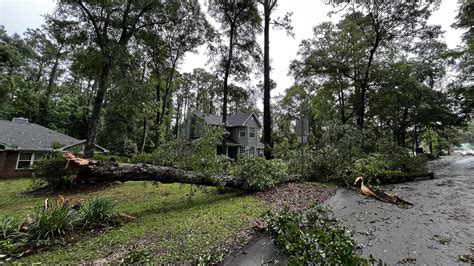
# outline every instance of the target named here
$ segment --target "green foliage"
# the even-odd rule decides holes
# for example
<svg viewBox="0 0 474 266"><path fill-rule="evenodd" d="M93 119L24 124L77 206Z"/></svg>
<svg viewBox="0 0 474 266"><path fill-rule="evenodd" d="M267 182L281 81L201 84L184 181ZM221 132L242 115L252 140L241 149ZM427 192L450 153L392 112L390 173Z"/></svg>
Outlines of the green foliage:
<svg viewBox="0 0 474 266"><path fill-rule="evenodd" d="M29 228L29 232L30 236L39 239L46 239L50 237L65 235L67 232L72 230L74 226L80 219L78 213L67 204L62 204L55 202L53 203L48 203L46 209L39 207L37 208L32 217L33 222Z"/></svg>
<svg viewBox="0 0 474 266"><path fill-rule="evenodd" d="M288 174L288 165L282 160L278 159L270 160L266 160L262 157L247 156L241 159L231 167L231 174L243 180L244 185L243 189L248 190L261 191L269 189L284 180L284 179Z"/></svg>
<svg viewBox="0 0 474 266"><path fill-rule="evenodd" d="M280 246L289 256L289 265L296 265L321 264L334 265L368 265L374 262L372 258L369 260L358 256L355 251L356 243L346 235L344 227L340 226L338 222L330 217L330 210L320 206L315 206L305 217L301 214L297 213L291 213L285 210L277 214L267 214L267 231L274 237L276 244Z"/></svg>
<svg viewBox="0 0 474 266"><path fill-rule="evenodd" d="M115 203L109 199L104 198L100 197L96 197L87 200L81 207L80 212L83 224L86 227L103 226L107 226L113 222L117 216L115 209Z"/></svg>
<svg viewBox="0 0 474 266"><path fill-rule="evenodd" d="M47 185L48 187L57 188L65 187L71 185L70 177L72 173L70 168L66 168L66 162L63 157L63 154L59 152L51 152L42 157L39 161L35 162L34 169L34 187L38 187L43 185Z"/></svg>
<svg viewBox="0 0 474 266"><path fill-rule="evenodd" d="M110 161L120 163L127 163L129 160L129 158L125 156L122 156L114 154L96 153L95 152L92 159L96 160L105 161Z"/></svg>
<svg viewBox="0 0 474 266"><path fill-rule="evenodd" d="M131 159L131 163L143 163L166 166L171 166L206 174L210 176L218 176L226 173L230 162L224 157L215 155L215 146L222 137L222 129L205 125L201 125L203 133L201 138L191 142L181 139L174 140L161 145L152 153L143 153L135 155Z"/></svg>
<svg viewBox="0 0 474 266"><path fill-rule="evenodd" d="M134 249L127 254L125 258L122 259L121 263L126 265L135 264L139 265L151 261L151 255L147 252L142 250L138 250Z"/></svg>
<svg viewBox="0 0 474 266"><path fill-rule="evenodd" d="M7 216L4 216L0 217L0 240L5 240L11 238L19 233L20 221L19 221L13 217Z"/></svg>

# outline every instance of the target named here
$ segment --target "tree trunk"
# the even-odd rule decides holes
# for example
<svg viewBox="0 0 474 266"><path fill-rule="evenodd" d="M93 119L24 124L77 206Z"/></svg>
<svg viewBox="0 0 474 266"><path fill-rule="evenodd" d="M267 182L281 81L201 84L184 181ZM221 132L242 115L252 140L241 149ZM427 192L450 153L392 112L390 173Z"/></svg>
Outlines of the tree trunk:
<svg viewBox="0 0 474 266"><path fill-rule="evenodd" d="M46 119L48 116L49 108L49 104L51 97L52 93L53 95L54 84L58 67L59 63L59 59L60 55L57 55L57 56L53 64L50 75L48 81L48 83L43 99L40 104L40 110L41 118L40 120L42 125L46 125Z"/></svg>
<svg viewBox="0 0 474 266"><path fill-rule="evenodd" d="M160 145L161 131L161 123L160 125L161 117L160 104L162 104L161 101L161 88L160 84L161 80L161 77L158 73L158 80L157 84L155 88L156 94L156 101L158 106L156 114L155 123L156 123L155 128L155 149Z"/></svg>
<svg viewBox="0 0 474 266"><path fill-rule="evenodd" d="M231 176L225 176L217 178L211 177L190 171L179 169L172 167L158 166L146 164L130 164L118 163L107 161L96 161L92 160L88 161L73 157L73 159L69 159L68 165L72 165L78 171L73 181L78 182L111 182L118 181L122 182L133 181L157 181L161 183L179 183L200 185L207 186L222 186L232 188L241 189L245 189L245 180ZM297 176L287 176L281 183L299 180Z"/></svg>
<svg viewBox="0 0 474 266"><path fill-rule="evenodd" d="M141 142L140 149L140 153L143 153L144 151L145 146L146 144L147 138L148 124L147 126L148 119L147 115L144 115L143 118L143 130Z"/></svg>
<svg viewBox="0 0 474 266"><path fill-rule="evenodd" d="M364 125L364 121L366 102L366 93L368 89L369 84L370 72L372 66L376 51L377 51L380 41L380 37L378 32L376 32L375 41L370 51L369 57L366 68L365 68L363 80L361 82L360 87L360 91L359 106L358 106L356 114L357 118L357 125L358 129L363 130Z"/></svg>
<svg viewBox="0 0 474 266"><path fill-rule="evenodd" d="M272 151L273 147L272 136L272 130L271 107L271 95L270 72L270 46L269 34L271 9L270 4L270 0L264 0L264 98L263 96L264 106L263 123L264 128L263 133L263 141L265 146L264 153L266 159L269 160L272 158Z"/></svg>
<svg viewBox="0 0 474 266"><path fill-rule="evenodd" d="M99 78L99 83L97 93L95 98L94 103L92 114L89 121L89 125L86 143L84 153L86 158L91 158L93 155L95 147L95 142L97 134L100 118L101 111L107 88L108 79L111 67L111 62L108 58L102 67Z"/></svg>
<svg viewBox="0 0 474 266"><path fill-rule="evenodd" d="M232 24L230 29L229 48L228 58L227 59L224 79L223 94L223 98L222 119L222 125L224 129L226 132L227 116L228 92L228 82L233 54L233 48L235 24ZM226 141L227 137L225 133L222 139L222 146L221 153L225 155L227 150Z"/></svg>

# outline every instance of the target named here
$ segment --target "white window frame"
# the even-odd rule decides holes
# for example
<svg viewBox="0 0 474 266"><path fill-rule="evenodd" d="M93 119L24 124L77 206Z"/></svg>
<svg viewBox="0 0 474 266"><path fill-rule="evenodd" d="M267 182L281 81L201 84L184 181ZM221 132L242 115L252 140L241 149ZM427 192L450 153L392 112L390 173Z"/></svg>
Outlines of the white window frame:
<svg viewBox="0 0 474 266"><path fill-rule="evenodd" d="M256 136L256 134L257 132L255 127L249 127L249 138L255 138ZM250 135L253 134L253 136ZM252 131L253 128L253 133Z"/></svg>
<svg viewBox="0 0 474 266"><path fill-rule="evenodd" d="M246 127L240 127L239 130L239 137L242 138L246 138L247 134L246 129ZM243 131L244 135L243 137L241 133L242 133Z"/></svg>
<svg viewBox="0 0 474 266"><path fill-rule="evenodd" d="M17 160L15 170L30 170L32 165L35 163L36 159L36 155L39 154L37 155L41 154L43 157L45 153L41 153L27 152L19 152L17 158ZM27 153L31 153L31 156L29 162L30 162L29 167L25 168L18 168L19 163L21 154L25 154ZM26 161L28 160L20 160L22 161Z"/></svg>

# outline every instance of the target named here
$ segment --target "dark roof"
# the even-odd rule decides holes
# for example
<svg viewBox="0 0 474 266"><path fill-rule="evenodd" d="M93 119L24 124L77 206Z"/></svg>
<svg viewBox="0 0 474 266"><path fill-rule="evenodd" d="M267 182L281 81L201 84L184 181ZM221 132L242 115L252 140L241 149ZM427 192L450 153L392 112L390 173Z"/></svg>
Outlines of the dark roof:
<svg viewBox="0 0 474 266"><path fill-rule="evenodd" d="M33 123L15 122L0 120L0 143L7 149L41 151L49 151L54 150L52 146L59 144L66 146L77 144L82 141L77 139L53 130L47 128Z"/></svg>
<svg viewBox="0 0 474 266"><path fill-rule="evenodd" d="M254 115L257 122L261 127L261 125L256 116L253 112L249 112L247 113L241 113L230 116L228 116L227 121L228 128L229 127L235 127L244 125L247 121L253 114L253 117ZM202 113L196 113L199 117L203 118L206 123L212 125L221 125L222 123L222 117L217 115L209 114L211 115L205 115Z"/></svg>
<svg viewBox="0 0 474 266"><path fill-rule="evenodd" d="M238 143L232 139L228 137L227 139L226 137L226 142L227 146L243 146L243 145ZM221 146L222 144L223 143L219 141L215 143L217 144L215 145Z"/></svg>

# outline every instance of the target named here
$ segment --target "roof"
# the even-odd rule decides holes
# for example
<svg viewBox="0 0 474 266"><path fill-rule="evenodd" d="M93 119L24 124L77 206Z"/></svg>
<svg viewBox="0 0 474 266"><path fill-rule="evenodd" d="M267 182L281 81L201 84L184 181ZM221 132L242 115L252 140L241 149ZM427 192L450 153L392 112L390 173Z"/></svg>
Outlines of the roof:
<svg viewBox="0 0 474 266"><path fill-rule="evenodd" d="M261 128L261 125L259 121L254 112L249 112L247 113L241 113L230 116L227 117L227 123L228 127L232 127L243 126L249 120L252 115L255 119ZM202 117L207 124L214 125L221 125L222 123L222 117L217 115L209 114L211 115L206 115L202 113L195 113L200 117Z"/></svg>
<svg viewBox="0 0 474 266"><path fill-rule="evenodd" d="M46 151L51 151L60 148L56 146L73 146L82 143L83 141L34 123L22 122L13 122L5 120L0 120L0 143L5 149L10 150Z"/></svg>

